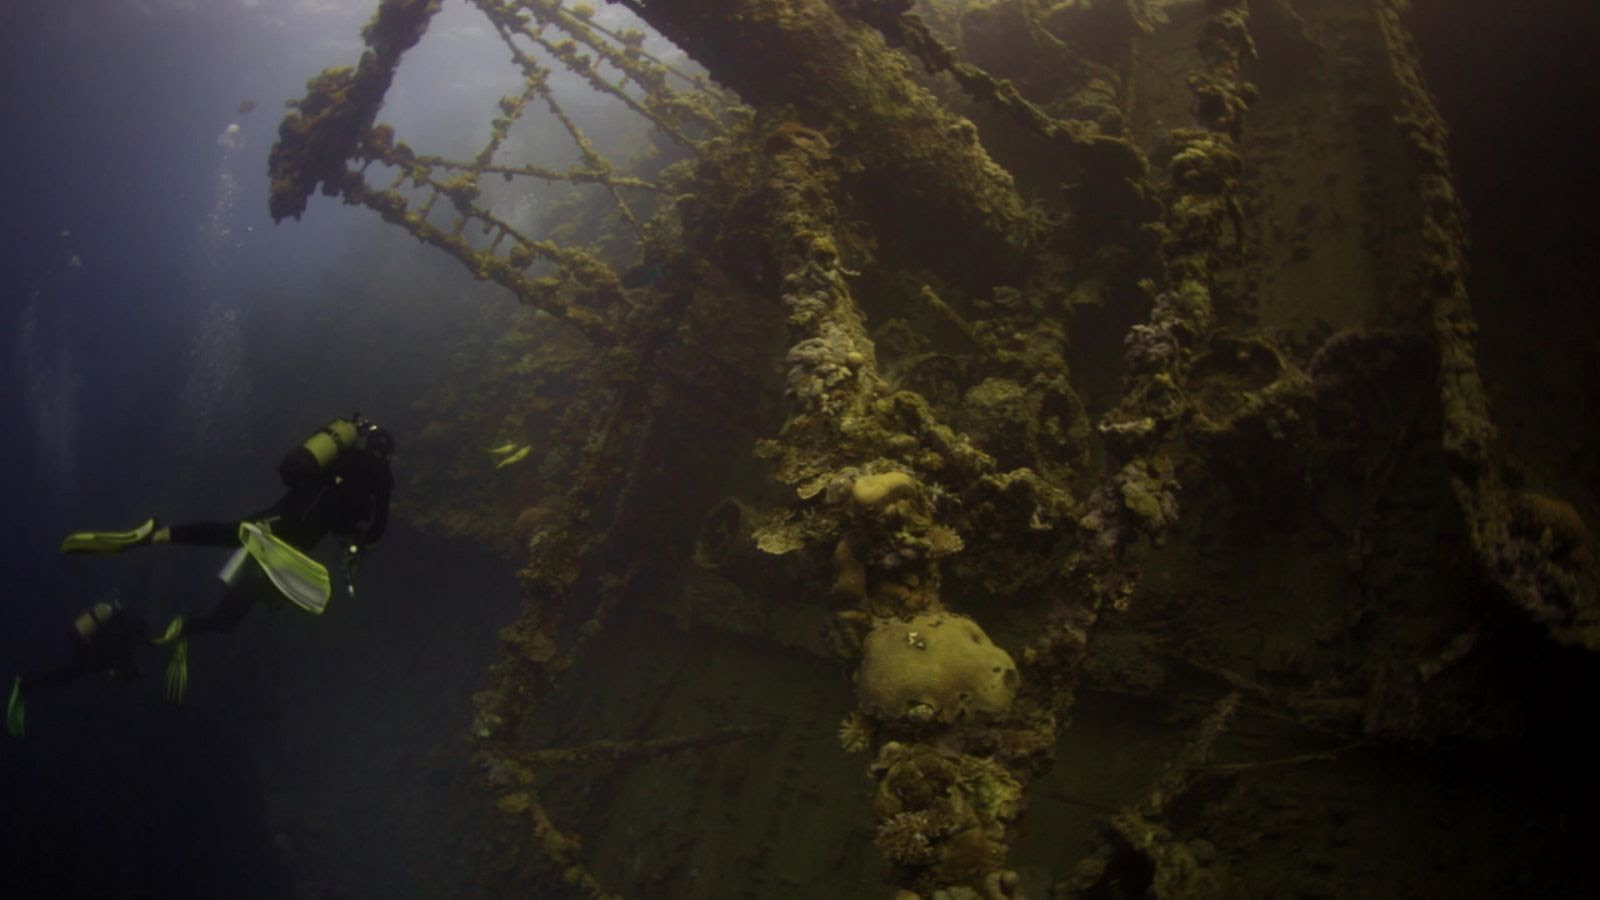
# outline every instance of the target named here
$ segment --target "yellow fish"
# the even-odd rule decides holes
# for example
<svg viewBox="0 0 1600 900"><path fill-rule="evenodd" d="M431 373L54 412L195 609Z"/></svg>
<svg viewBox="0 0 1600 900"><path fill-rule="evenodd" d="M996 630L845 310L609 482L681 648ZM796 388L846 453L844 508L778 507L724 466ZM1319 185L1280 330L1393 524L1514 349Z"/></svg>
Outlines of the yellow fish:
<svg viewBox="0 0 1600 900"><path fill-rule="evenodd" d="M513 453L503 459L496 464L496 468L502 468L515 463L519 462L527 457L531 451L531 445L525 445Z"/></svg>
<svg viewBox="0 0 1600 900"><path fill-rule="evenodd" d="M518 447L514 442L509 442L494 448L490 448L488 452L498 455L508 454Z"/></svg>

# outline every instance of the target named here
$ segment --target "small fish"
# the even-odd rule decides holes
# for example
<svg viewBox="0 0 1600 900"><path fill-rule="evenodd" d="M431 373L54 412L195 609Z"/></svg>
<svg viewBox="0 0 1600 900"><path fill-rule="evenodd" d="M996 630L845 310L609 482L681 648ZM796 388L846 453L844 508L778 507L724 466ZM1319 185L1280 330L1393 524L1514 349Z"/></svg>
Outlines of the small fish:
<svg viewBox="0 0 1600 900"><path fill-rule="evenodd" d="M531 451L531 445L525 445L496 464L496 468L502 468L513 464L519 462L527 457Z"/></svg>
<svg viewBox="0 0 1600 900"><path fill-rule="evenodd" d="M246 99L240 103L237 109L238 114L247 114L254 110L257 104L254 100Z"/></svg>
<svg viewBox="0 0 1600 900"><path fill-rule="evenodd" d="M502 455L507 454L516 449L518 445L514 442L509 442L494 448L490 448L488 452L498 455Z"/></svg>

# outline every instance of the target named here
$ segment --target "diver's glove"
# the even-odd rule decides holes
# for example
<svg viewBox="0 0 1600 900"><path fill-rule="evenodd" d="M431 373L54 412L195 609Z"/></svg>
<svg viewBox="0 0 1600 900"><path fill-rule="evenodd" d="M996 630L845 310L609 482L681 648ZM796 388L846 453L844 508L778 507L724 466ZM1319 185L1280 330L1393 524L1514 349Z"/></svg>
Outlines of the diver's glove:
<svg viewBox="0 0 1600 900"><path fill-rule="evenodd" d="M23 737L25 732L25 703L22 693L22 680L20 676L16 676L13 681L6 708L6 728L8 733L15 737Z"/></svg>
<svg viewBox="0 0 1600 900"><path fill-rule="evenodd" d="M181 705L186 692L188 680L187 651L187 639L180 636L173 645L172 653L166 669L164 689L164 698L173 705Z"/></svg>
<svg viewBox="0 0 1600 900"><path fill-rule="evenodd" d="M161 526L157 519L152 517L133 529L119 532L100 532L86 531L70 533L62 542L59 552L71 554L108 554L119 553L128 548L149 544Z"/></svg>

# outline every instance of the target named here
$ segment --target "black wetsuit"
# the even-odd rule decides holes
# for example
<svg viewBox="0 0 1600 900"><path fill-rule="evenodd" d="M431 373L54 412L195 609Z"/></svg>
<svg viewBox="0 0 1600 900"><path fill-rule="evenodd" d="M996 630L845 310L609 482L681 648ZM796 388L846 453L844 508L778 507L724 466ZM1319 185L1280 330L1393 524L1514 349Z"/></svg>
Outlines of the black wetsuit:
<svg viewBox="0 0 1600 900"><path fill-rule="evenodd" d="M388 459L366 450L348 450L332 463L319 479L291 489L271 507L234 522L205 522L170 526L170 543L240 548L239 529L241 522L268 522L272 534L308 554L330 531L363 546L373 544L383 535L387 523L393 479ZM272 598L276 590L258 568L251 565L236 583L227 589L217 607L209 614L186 619L184 634L229 632L246 616L255 600Z"/></svg>
<svg viewBox="0 0 1600 900"><path fill-rule="evenodd" d="M140 674L134 659L134 651L147 643L147 629L143 619L119 605L101 603L80 615L69 632L72 649L67 661L53 670L21 679L24 694L42 687L55 688L68 684L87 674L103 671L117 678L133 678Z"/></svg>

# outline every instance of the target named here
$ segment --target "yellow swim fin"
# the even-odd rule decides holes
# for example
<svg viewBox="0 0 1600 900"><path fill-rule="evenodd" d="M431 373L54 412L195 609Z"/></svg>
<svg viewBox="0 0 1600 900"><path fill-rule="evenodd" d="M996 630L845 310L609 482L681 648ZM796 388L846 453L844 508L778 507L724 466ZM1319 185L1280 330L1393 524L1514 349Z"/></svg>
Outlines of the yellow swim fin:
<svg viewBox="0 0 1600 900"><path fill-rule="evenodd" d="M151 640L150 643L155 646L162 646L173 642L182 636L185 622L184 617L180 615L174 617L169 623L163 634Z"/></svg>
<svg viewBox="0 0 1600 900"><path fill-rule="evenodd" d="M151 518L132 530L118 532L97 532L87 531L70 533L63 541L60 547L61 553L76 554L107 554L118 553L130 547L148 544L159 526L158 520Z"/></svg>
<svg viewBox="0 0 1600 900"><path fill-rule="evenodd" d="M188 682L187 651L187 639L179 637L173 645L173 650L166 669L164 691L165 700L174 705L181 705L185 696Z"/></svg>
<svg viewBox="0 0 1600 900"><path fill-rule="evenodd" d="M19 738L25 736L25 704L22 695L22 680L20 676L16 676L13 681L6 709L6 728L9 734Z"/></svg>
<svg viewBox="0 0 1600 900"><path fill-rule="evenodd" d="M518 445L514 442L509 442L500 446L494 448L490 448L488 452L498 455L503 455L511 453Z"/></svg>
<svg viewBox="0 0 1600 900"><path fill-rule="evenodd" d="M272 583L288 599L301 608L314 614L322 614L331 596L331 579L326 568L296 548L270 533L261 523L247 523L240 524L239 535L242 545L259 564Z"/></svg>

